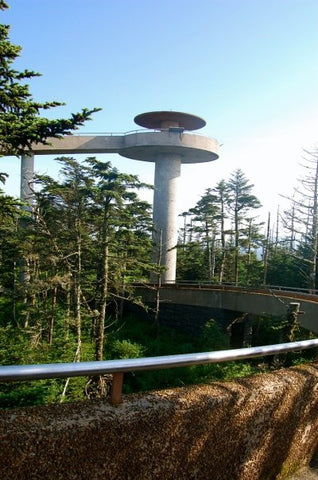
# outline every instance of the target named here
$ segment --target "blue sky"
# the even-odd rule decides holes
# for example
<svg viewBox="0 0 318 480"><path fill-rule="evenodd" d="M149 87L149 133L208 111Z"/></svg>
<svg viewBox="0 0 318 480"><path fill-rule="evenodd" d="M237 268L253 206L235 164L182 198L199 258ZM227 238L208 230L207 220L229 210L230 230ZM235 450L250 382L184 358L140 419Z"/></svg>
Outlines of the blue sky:
<svg viewBox="0 0 318 480"><path fill-rule="evenodd" d="M87 132L124 132L137 128L132 119L139 113L156 110L175 110L197 114L207 120L207 125L200 133L217 138L222 145L219 160L208 164L183 166L180 193L180 212L193 206L206 189L240 167L255 186L254 191L264 205L264 216L269 209L275 210L278 203L283 203L278 194L291 194L297 178L301 172L302 148L313 149L318 139L318 0L68 0L10 0L10 11L1 13L2 22L11 25L11 41L23 47L21 58L16 62L16 68L28 68L41 72L43 76L32 81L31 90L36 100L58 100L66 102L67 106L50 111L50 117L66 116L84 107L99 107L103 109L80 131ZM141 179L151 183L153 179L153 164L124 159L114 154L106 158L122 171L138 174ZM19 160L1 158L0 170L11 174L5 190L18 196ZM37 157L36 170L56 176L57 166L52 157Z"/></svg>

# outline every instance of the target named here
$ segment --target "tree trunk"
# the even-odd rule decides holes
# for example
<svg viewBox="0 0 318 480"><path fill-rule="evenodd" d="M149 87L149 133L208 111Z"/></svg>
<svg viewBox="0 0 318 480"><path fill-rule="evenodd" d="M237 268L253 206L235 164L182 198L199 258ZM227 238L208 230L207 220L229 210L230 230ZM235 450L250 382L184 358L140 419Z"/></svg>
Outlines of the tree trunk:
<svg viewBox="0 0 318 480"><path fill-rule="evenodd" d="M162 252L162 230L160 230L159 241L158 261L157 265L158 269L157 276L156 287L155 285L156 291L156 295L155 314L155 324L157 328L158 326L159 321L160 305L160 292L162 279L161 272Z"/></svg>
<svg viewBox="0 0 318 480"><path fill-rule="evenodd" d="M266 285L267 281L268 258L269 252L269 247L270 227L270 211L268 214L267 230L265 243L264 247L264 252L263 261L264 265L263 280L263 285Z"/></svg>
<svg viewBox="0 0 318 480"><path fill-rule="evenodd" d="M222 202L221 211L221 258L221 262L219 276L219 281L222 285L223 281L225 268L226 258L226 246L225 237L224 216L224 202Z"/></svg>
<svg viewBox="0 0 318 480"><path fill-rule="evenodd" d="M318 201L317 197L318 193L318 159L316 159L316 166L314 186L313 199L313 212L312 227L312 231L311 235L313 244L312 245L312 258L310 276L310 289L315 290L316 288L317 265L318 233Z"/></svg>
<svg viewBox="0 0 318 480"><path fill-rule="evenodd" d="M53 341L54 325L55 312L57 297L57 288L56 285L53 289L52 296L52 303L51 314L49 320L49 324L48 341L49 345L52 345Z"/></svg>
<svg viewBox="0 0 318 480"><path fill-rule="evenodd" d="M74 273L74 282L75 304L75 324L76 334L77 348L78 356L77 354L78 361L80 361L81 351L81 301L82 294L81 287L82 259L82 253L81 236L78 228L77 241L77 266Z"/></svg>
<svg viewBox="0 0 318 480"><path fill-rule="evenodd" d="M99 361L103 360L104 341L104 337L106 316L107 303L108 289L108 241L106 237L103 242L102 264L100 281L101 295L99 303L99 315L97 319L96 334L96 360Z"/></svg>
<svg viewBox="0 0 318 480"><path fill-rule="evenodd" d="M235 254L234 261L234 281L236 286L238 285L239 279L239 227L238 212L239 211L235 210L234 223L234 256Z"/></svg>

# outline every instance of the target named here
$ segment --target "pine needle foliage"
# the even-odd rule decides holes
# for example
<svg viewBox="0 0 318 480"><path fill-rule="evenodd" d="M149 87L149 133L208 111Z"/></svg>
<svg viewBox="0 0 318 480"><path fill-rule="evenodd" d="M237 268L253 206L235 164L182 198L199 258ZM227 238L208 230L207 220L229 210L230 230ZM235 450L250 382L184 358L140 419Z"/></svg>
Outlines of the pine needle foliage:
<svg viewBox="0 0 318 480"><path fill-rule="evenodd" d="M22 48L11 43L9 38L10 26L1 23L0 28L0 155L19 155L32 149L32 144L43 143L48 143L48 138L53 137L57 138L69 134L90 119L92 114L101 109L97 108L89 109L85 108L66 119L49 119L41 115L43 111L64 105L65 104L57 101L39 102L34 100L29 88L29 81L36 77L40 77L39 73L26 69L22 71L15 70L13 64L20 55ZM0 9L4 11L9 7L5 2L1 0Z"/></svg>

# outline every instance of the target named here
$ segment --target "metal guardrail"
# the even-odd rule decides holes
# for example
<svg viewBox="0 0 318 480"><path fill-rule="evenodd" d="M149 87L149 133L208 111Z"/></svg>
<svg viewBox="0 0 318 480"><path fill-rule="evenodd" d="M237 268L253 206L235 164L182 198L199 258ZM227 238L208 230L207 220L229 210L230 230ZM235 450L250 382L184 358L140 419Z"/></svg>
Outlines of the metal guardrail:
<svg viewBox="0 0 318 480"><path fill-rule="evenodd" d="M71 377L82 376L94 376L106 374L113 374L111 394L111 403L116 406L122 402L122 392L123 376L125 372L173 368L202 364L217 363L254 358L259 357L284 353L299 350L303 350L318 347L318 339L255 347L199 353L184 354L142 358L71 363L41 364L36 365L0 366L0 382L23 381L42 379Z"/></svg>
<svg viewBox="0 0 318 480"><path fill-rule="evenodd" d="M151 132L149 133L162 132L166 132L173 131L168 128L161 129L161 128L150 129L142 128L140 129L135 129L123 132L81 132L75 131L75 133L71 135L74 136L124 136L139 133L146 133ZM191 133L191 131L185 130L181 133L184 133L188 135L193 135L206 136L206 135L200 132Z"/></svg>
<svg viewBox="0 0 318 480"><path fill-rule="evenodd" d="M122 132L77 132L77 131L72 135L75 136L122 136L142 132L148 131L152 132L159 131L161 130L151 129L147 130L143 129L133 129L133 130Z"/></svg>
<svg viewBox="0 0 318 480"><path fill-rule="evenodd" d="M174 286L196 286L200 287L231 288L241 290L262 290L266 291L270 290L275 290L285 292L289 292L302 293L310 295L318 295L318 290L314 289L294 287L287 286L262 284L258 285L246 285L236 284L233 282L224 282L220 283L216 282L212 282L207 280L182 280L180 281L169 281L165 282L162 286L167 285Z"/></svg>

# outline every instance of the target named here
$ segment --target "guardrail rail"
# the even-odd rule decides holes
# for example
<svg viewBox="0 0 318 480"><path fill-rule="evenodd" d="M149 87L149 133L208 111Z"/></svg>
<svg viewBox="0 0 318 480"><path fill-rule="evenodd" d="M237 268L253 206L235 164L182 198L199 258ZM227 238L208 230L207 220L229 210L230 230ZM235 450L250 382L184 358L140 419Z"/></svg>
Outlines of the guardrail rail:
<svg viewBox="0 0 318 480"><path fill-rule="evenodd" d="M113 374L110 402L114 405L119 405L122 401L122 390L124 374L126 372L172 368L203 364L216 363L254 358L308 349L318 347L318 338L308 340L263 346L208 352L184 354L128 359L101 361L28 365L0 366L0 382L24 381L41 379L60 378L82 376L93 376L107 374Z"/></svg>

